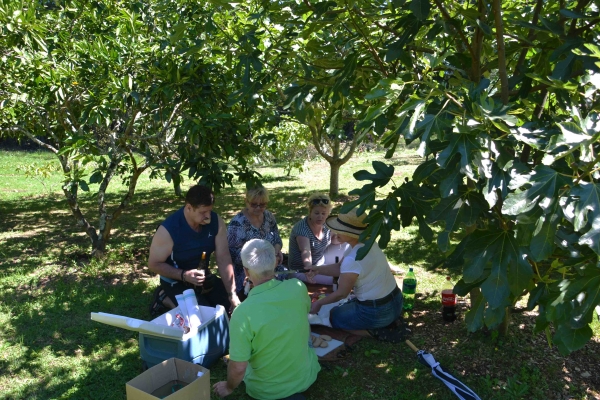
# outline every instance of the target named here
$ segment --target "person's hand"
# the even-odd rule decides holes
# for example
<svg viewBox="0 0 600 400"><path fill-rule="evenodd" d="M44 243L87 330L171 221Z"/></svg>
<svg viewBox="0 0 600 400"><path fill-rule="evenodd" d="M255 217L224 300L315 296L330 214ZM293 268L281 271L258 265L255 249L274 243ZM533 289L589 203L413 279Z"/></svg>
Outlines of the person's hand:
<svg viewBox="0 0 600 400"><path fill-rule="evenodd" d="M184 278L186 282L196 286L200 286L204 283L205 279L205 274L204 270L192 269L194 270L189 270L184 272Z"/></svg>
<svg viewBox="0 0 600 400"><path fill-rule="evenodd" d="M229 312L232 313L237 306L241 303L237 295L237 293L233 292L230 296L229 298L231 306Z"/></svg>
<svg viewBox="0 0 600 400"><path fill-rule="evenodd" d="M314 278L318 273L314 267L315 266L308 267L309 271L305 273L305 275L308 281L312 284L313 284L316 282Z"/></svg>
<svg viewBox="0 0 600 400"><path fill-rule="evenodd" d="M318 314L322 306L318 301L313 303L312 302L311 307L310 314Z"/></svg>
<svg viewBox="0 0 600 400"><path fill-rule="evenodd" d="M283 253L280 251L279 250L276 256L277 260L277 265L281 265L283 262L284 256L283 258Z"/></svg>
<svg viewBox="0 0 600 400"><path fill-rule="evenodd" d="M220 397L225 397L229 395L233 392L233 389L230 389L227 383L227 381L220 381L213 385L213 390L216 395Z"/></svg>

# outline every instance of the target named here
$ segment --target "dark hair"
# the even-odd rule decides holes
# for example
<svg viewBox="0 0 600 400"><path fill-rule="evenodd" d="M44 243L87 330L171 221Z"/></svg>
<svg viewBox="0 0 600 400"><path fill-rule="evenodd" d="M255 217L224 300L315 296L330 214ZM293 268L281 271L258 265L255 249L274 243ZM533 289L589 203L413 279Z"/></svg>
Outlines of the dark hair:
<svg viewBox="0 0 600 400"><path fill-rule="evenodd" d="M190 188L186 194L185 199L186 203L190 204L194 208L201 206L211 206L214 204L215 200L214 194L210 188L202 185L195 185Z"/></svg>

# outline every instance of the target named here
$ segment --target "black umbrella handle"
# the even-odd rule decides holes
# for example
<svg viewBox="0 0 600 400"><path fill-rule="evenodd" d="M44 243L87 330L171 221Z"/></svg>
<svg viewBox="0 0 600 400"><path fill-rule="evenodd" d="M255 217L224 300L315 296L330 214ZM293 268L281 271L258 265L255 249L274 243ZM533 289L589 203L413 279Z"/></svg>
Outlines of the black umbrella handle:
<svg viewBox="0 0 600 400"><path fill-rule="evenodd" d="M407 339L405 342L406 342L406 343L413 351L418 352L419 350L411 341Z"/></svg>

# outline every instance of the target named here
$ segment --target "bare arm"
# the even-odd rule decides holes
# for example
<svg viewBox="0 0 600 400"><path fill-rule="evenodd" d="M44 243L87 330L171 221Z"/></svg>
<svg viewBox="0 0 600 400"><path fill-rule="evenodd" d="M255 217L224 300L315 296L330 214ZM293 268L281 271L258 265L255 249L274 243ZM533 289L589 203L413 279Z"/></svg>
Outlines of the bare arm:
<svg viewBox="0 0 600 400"><path fill-rule="evenodd" d="M156 232L153 238L150 248L150 252L148 262L148 268L152 271L162 276L176 280L182 280L182 270L174 267L164 261L171 255L173 248L173 241L170 235L164 226L161 225ZM204 275L199 273L200 272L196 269L184 271L183 280L194 285L201 285L204 281Z"/></svg>
<svg viewBox="0 0 600 400"><path fill-rule="evenodd" d="M322 306L328 304L334 303L347 297L350 293L355 284L357 279L359 275L355 273L341 273L338 284L338 289L334 292L319 300L313 303L311 307L311 314L317 314Z"/></svg>
<svg viewBox="0 0 600 400"><path fill-rule="evenodd" d="M220 397L225 397L232 393L235 389L240 384L244 377L248 362L239 362L230 360L228 364L228 372L227 381L221 381L215 384L213 387L214 392Z"/></svg>
<svg viewBox="0 0 600 400"><path fill-rule="evenodd" d="M275 244L277 245L274 245L275 252L277 261L277 265L279 265L283 263L283 255L281 251L281 245L279 244Z"/></svg>
<svg viewBox="0 0 600 400"><path fill-rule="evenodd" d="M317 274L328 276L332 276L335 277L340 276L340 270L341 260L340 262L326 265L315 266L311 266L310 269Z"/></svg>
<svg viewBox="0 0 600 400"><path fill-rule="evenodd" d="M149 253L148 264L148 268L152 271L160 275L173 279L180 280L181 278L181 271L165 262L165 261L171 254L173 247L173 242L171 237L167 230L161 225L157 230L152 240Z"/></svg>
<svg viewBox="0 0 600 400"><path fill-rule="evenodd" d="M310 241L308 237L302 236L297 236L296 239L300 252L302 261L304 266L304 269L308 269L312 267L312 256L310 246Z"/></svg>
<svg viewBox="0 0 600 400"><path fill-rule="evenodd" d="M232 303L232 309L236 307L240 303L237 297L235 283L233 267L228 245L226 225L220 216L218 217L219 223L219 227L217 235L215 239L215 256L218 269L231 303Z"/></svg>

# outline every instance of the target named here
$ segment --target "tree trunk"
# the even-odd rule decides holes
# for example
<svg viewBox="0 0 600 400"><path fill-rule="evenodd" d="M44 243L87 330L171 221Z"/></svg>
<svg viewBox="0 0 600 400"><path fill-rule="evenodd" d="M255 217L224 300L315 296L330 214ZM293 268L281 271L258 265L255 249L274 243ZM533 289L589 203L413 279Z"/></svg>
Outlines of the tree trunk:
<svg viewBox="0 0 600 400"><path fill-rule="evenodd" d="M339 192L339 173L341 165L341 164L333 162L330 162L330 182L329 195L332 199L338 196Z"/></svg>
<svg viewBox="0 0 600 400"><path fill-rule="evenodd" d="M91 255L93 258L100 259L104 257L106 249L106 242L103 237L102 235L98 235L96 239L92 239L92 250Z"/></svg>
<svg viewBox="0 0 600 400"><path fill-rule="evenodd" d="M173 186L176 197L177 196L181 198L183 197L181 186L181 179L179 175L178 175L176 180L174 177L173 182Z"/></svg>

